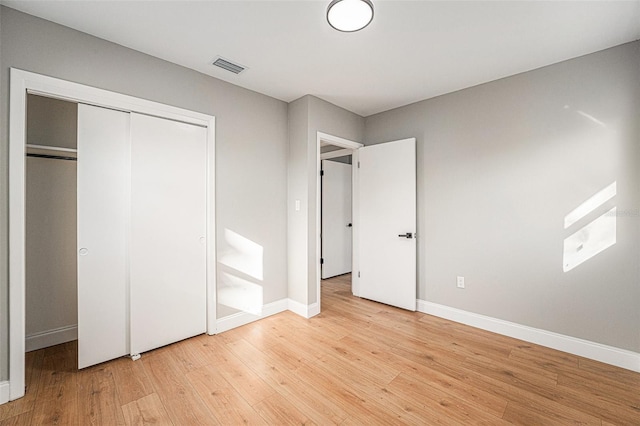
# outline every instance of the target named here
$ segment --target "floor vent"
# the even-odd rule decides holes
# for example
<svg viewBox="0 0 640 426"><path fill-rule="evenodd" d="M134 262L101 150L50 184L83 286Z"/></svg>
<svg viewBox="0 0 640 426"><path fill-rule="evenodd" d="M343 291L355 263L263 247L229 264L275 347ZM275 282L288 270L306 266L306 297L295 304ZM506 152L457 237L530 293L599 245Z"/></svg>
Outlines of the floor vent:
<svg viewBox="0 0 640 426"><path fill-rule="evenodd" d="M246 67L233 63L220 57L219 57L212 63L215 67L216 66L231 72L235 74L239 74L244 71Z"/></svg>

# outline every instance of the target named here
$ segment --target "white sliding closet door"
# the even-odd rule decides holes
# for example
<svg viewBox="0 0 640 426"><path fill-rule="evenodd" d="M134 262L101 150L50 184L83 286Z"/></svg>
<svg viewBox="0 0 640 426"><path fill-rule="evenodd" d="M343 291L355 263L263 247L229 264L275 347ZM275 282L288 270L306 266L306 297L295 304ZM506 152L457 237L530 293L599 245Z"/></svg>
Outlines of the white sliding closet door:
<svg viewBox="0 0 640 426"><path fill-rule="evenodd" d="M78 367L82 368L128 354L129 350L128 343L126 245L126 229L128 218L126 190L129 165L127 153L129 142L129 114L108 109L78 104L78 162L77 166L78 228Z"/></svg>
<svg viewBox="0 0 640 426"><path fill-rule="evenodd" d="M136 354L206 332L206 240L207 158L207 132L205 128L170 120L132 113L131 118L131 224L130 247L130 299L131 353Z"/></svg>

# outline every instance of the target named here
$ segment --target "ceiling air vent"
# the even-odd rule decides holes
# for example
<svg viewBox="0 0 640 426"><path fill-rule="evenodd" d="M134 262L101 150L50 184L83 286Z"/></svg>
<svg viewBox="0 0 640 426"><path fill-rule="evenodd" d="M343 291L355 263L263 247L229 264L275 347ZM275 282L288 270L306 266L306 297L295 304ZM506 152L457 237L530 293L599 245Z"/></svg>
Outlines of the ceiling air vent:
<svg viewBox="0 0 640 426"><path fill-rule="evenodd" d="M220 57L217 57L213 63L213 65L221 68L231 72L235 74L239 74L244 71L246 67L231 62L227 60Z"/></svg>

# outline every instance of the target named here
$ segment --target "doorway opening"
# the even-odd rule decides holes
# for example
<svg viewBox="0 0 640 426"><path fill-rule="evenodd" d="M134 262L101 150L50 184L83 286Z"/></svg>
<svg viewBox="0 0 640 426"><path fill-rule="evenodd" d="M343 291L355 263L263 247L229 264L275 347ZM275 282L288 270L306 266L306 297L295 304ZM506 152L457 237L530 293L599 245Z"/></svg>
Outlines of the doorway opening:
<svg viewBox="0 0 640 426"><path fill-rule="evenodd" d="M348 284L352 293L357 296L357 277L351 272L357 269L358 257L357 234L358 230L357 221L353 220L357 214L357 175L353 166L357 167L358 150L363 144L319 132L317 136L317 221L316 225L317 245L317 258L318 272L316 276L317 301L321 302L321 287L323 278Z"/></svg>
<svg viewBox="0 0 640 426"><path fill-rule="evenodd" d="M337 276L351 273L352 267L352 155L350 155L322 159L321 172L321 279L326 279ZM326 145L322 149L334 147ZM329 155L332 151L326 150Z"/></svg>

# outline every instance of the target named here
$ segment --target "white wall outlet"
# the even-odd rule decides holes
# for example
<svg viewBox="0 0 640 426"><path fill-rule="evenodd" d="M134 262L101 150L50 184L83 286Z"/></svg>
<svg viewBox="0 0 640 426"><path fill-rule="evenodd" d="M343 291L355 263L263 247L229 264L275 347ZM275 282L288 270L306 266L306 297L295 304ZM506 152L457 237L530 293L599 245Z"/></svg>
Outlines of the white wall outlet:
<svg viewBox="0 0 640 426"><path fill-rule="evenodd" d="M460 276L457 276L457 288L461 288L464 289L465 287L464 277Z"/></svg>

